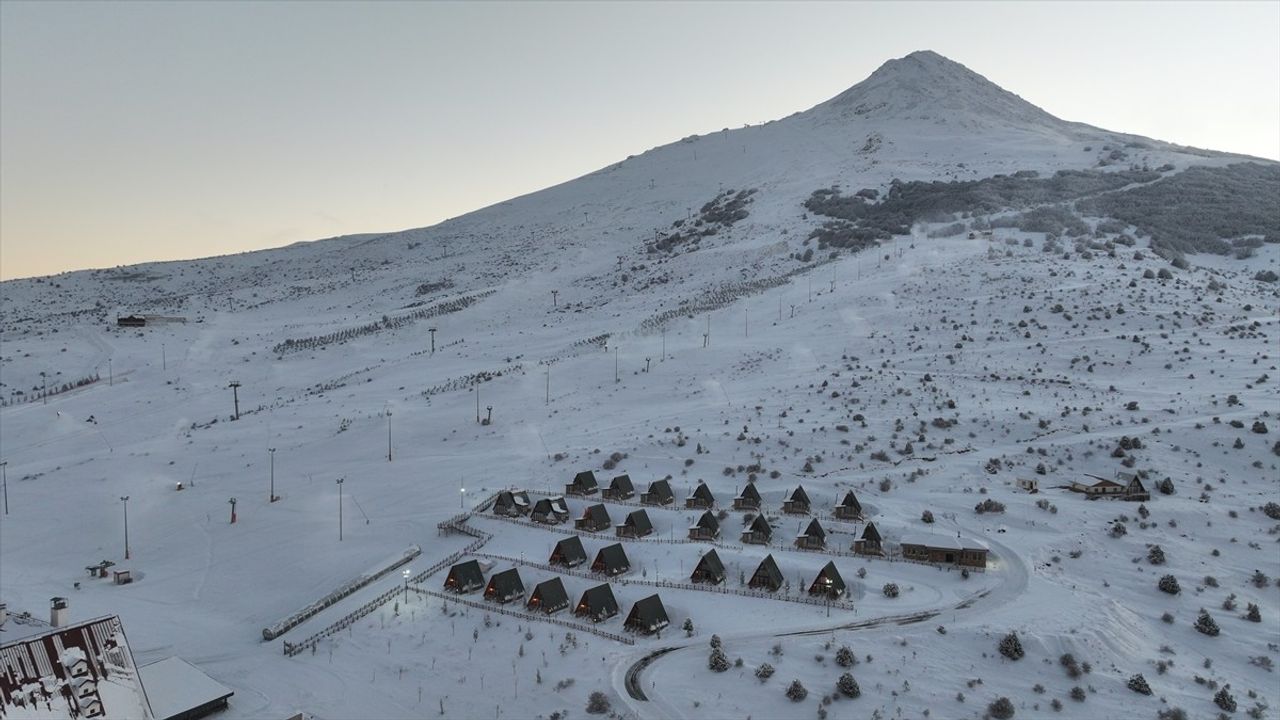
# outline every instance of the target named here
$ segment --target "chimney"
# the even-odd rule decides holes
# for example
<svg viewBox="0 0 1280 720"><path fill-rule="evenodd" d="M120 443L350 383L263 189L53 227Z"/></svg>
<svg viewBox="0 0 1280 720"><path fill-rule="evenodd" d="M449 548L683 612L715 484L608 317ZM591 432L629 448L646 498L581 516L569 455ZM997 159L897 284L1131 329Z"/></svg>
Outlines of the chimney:
<svg viewBox="0 0 1280 720"><path fill-rule="evenodd" d="M61 627L65 625L67 621L67 599L63 597L53 597L51 600L50 625L54 627Z"/></svg>

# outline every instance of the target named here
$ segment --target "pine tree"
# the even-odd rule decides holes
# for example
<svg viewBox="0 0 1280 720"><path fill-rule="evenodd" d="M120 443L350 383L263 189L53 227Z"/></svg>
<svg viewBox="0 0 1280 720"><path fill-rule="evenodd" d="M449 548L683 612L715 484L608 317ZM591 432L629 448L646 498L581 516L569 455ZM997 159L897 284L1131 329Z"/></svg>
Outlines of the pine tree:
<svg viewBox="0 0 1280 720"><path fill-rule="evenodd" d="M1149 550L1147 558L1150 564L1155 565L1164 565L1166 560L1165 555L1160 545L1153 545Z"/></svg>
<svg viewBox="0 0 1280 720"><path fill-rule="evenodd" d="M1194 626L1197 631L1209 636L1215 636L1219 635L1220 631L1219 627L1212 617L1204 610L1202 610Z"/></svg>
<svg viewBox="0 0 1280 720"><path fill-rule="evenodd" d="M795 702L801 702L807 697L808 691L797 678L788 687L786 691L786 697Z"/></svg>
<svg viewBox="0 0 1280 720"><path fill-rule="evenodd" d="M861 694L860 687L851 674L846 672L841 675L837 682L837 690L843 695L850 698L858 698Z"/></svg>
<svg viewBox="0 0 1280 720"><path fill-rule="evenodd" d="M1140 672L1129 678L1127 682L1127 687L1131 690L1140 694L1151 696L1152 691L1144 677Z"/></svg>
<svg viewBox="0 0 1280 720"><path fill-rule="evenodd" d="M775 670L773 666L769 663L765 662L760 665L755 671L755 675L762 683L774 674Z"/></svg>
<svg viewBox="0 0 1280 720"><path fill-rule="evenodd" d="M694 626L692 622L691 618L686 618L681 628L686 632L686 637L691 637L694 631Z"/></svg>
<svg viewBox="0 0 1280 720"><path fill-rule="evenodd" d="M1024 657L1024 652L1019 639L1015 632L1011 632L1001 640L998 647L999 651L1003 656L1015 661Z"/></svg>
<svg viewBox="0 0 1280 720"><path fill-rule="evenodd" d="M718 646L713 648L708 661L708 668L715 672L725 672L729 667L729 663L726 656L721 647Z"/></svg>
<svg viewBox="0 0 1280 720"><path fill-rule="evenodd" d="M1180 586L1176 578L1172 574L1168 574L1161 577L1158 583L1158 589L1166 593L1175 595L1180 592Z"/></svg>
<svg viewBox="0 0 1280 720"><path fill-rule="evenodd" d="M851 650L848 646L843 646L836 652L835 661L840 667L851 667L857 662Z"/></svg>
<svg viewBox="0 0 1280 720"><path fill-rule="evenodd" d="M1013 717L1015 710L1011 701L1006 696L1002 696L990 703L987 709L989 716L998 720L1007 720Z"/></svg>
<svg viewBox="0 0 1280 720"><path fill-rule="evenodd" d="M1248 603L1248 607L1246 616L1246 619L1252 622L1261 622L1261 618L1259 606L1253 603Z"/></svg>
<svg viewBox="0 0 1280 720"><path fill-rule="evenodd" d="M1214 703L1221 709L1228 712L1235 712L1237 708L1237 704L1235 699L1228 691L1229 685L1224 685L1214 696Z"/></svg>

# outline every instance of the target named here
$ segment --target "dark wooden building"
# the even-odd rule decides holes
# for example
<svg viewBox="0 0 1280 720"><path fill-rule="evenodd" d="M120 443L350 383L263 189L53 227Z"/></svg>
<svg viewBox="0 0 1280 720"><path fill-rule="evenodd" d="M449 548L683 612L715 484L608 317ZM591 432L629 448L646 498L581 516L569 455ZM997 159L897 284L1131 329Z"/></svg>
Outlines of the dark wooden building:
<svg viewBox="0 0 1280 720"><path fill-rule="evenodd" d="M477 560L473 559L456 564L451 567L444 583L444 589L461 594L469 593L485 587L483 573Z"/></svg>
<svg viewBox="0 0 1280 720"><path fill-rule="evenodd" d="M846 590L846 585L833 562L828 562L817 575L807 591L811 595L824 596L834 600L842 596Z"/></svg>
<svg viewBox="0 0 1280 720"><path fill-rule="evenodd" d="M572 482L566 485L566 495L587 496L598 492L598 484L593 471L583 471L576 474Z"/></svg>
<svg viewBox="0 0 1280 720"><path fill-rule="evenodd" d="M557 543L549 559L549 564L571 568L586 562L587 556L580 537L575 535L561 540Z"/></svg>
<svg viewBox="0 0 1280 720"><path fill-rule="evenodd" d="M798 486L783 503L783 512L790 514L809 514L811 510L811 502L809 497L802 486Z"/></svg>
<svg viewBox="0 0 1280 720"><path fill-rule="evenodd" d="M686 500L685 504L687 509L711 509L714 505L714 497L705 483L700 482Z"/></svg>
<svg viewBox="0 0 1280 720"><path fill-rule="evenodd" d="M674 496L668 480L663 479L651 483L647 491L641 494L640 500L642 504L660 506L670 505L674 503Z"/></svg>
<svg viewBox="0 0 1280 720"><path fill-rule="evenodd" d="M144 327L146 324L146 318L142 316L125 316L121 317L117 317L117 323L118 327Z"/></svg>
<svg viewBox="0 0 1280 720"><path fill-rule="evenodd" d="M616 543L604 547L599 550L596 557L591 566L592 572L613 577L628 572L630 568L629 560L621 543Z"/></svg>
<svg viewBox="0 0 1280 720"><path fill-rule="evenodd" d="M743 532L741 536L741 542L748 544L759 544L766 545L770 543L772 534L772 529L765 517L761 514L755 516L751 523Z"/></svg>
<svg viewBox="0 0 1280 720"><path fill-rule="evenodd" d="M606 499L621 500L628 500L635 496L635 491L633 483L628 474L624 474L615 477L612 479L609 487L602 490L602 497Z"/></svg>
<svg viewBox="0 0 1280 720"><path fill-rule="evenodd" d="M860 538L855 540L852 548L855 553L867 555L883 555L882 538L875 525L874 522L869 522L866 526Z"/></svg>
<svg viewBox="0 0 1280 720"><path fill-rule="evenodd" d="M554 498L542 498L535 503L531 512L531 520L546 524L560 524L565 522L570 518L566 502L562 496Z"/></svg>
<svg viewBox="0 0 1280 720"><path fill-rule="evenodd" d="M585 591L581 597L580 601L574 610L574 615L587 618L598 623L619 613L619 606L608 583L596 586Z"/></svg>
<svg viewBox="0 0 1280 720"><path fill-rule="evenodd" d="M654 594L635 602L623 624L626 629L643 634L652 634L660 631L669 624L668 616L658 594Z"/></svg>
<svg viewBox="0 0 1280 720"><path fill-rule="evenodd" d="M745 510L758 511L761 507L761 497L753 482L748 482L739 495L733 499L733 509L738 510Z"/></svg>
<svg viewBox="0 0 1280 720"><path fill-rule="evenodd" d="M720 527L719 522L713 513L709 510L703 512L695 524L689 528L688 538L691 540L713 540L719 536L720 532Z"/></svg>
<svg viewBox="0 0 1280 720"><path fill-rule="evenodd" d="M646 510L640 509L628 514L622 524L615 526L617 537L637 538L646 536L652 533L654 529Z"/></svg>
<svg viewBox="0 0 1280 720"><path fill-rule="evenodd" d="M581 530L596 532L602 531L608 529L612 523L607 510L603 504L597 504L587 507L584 511L583 516L575 521L575 528Z"/></svg>
<svg viewBox="0 0 1280 720"><path fill-rule="evenodd" d="M760 563L748 582L750 588L767 590L773 592L781 588L784 583L783 576L771 553Z"/></svg>
<svg viewBox="0 0 1280 720"><path fill-rule="evenodd" d="M726 578L725 568L715 549L711 549L701 557L690 578L692 583L719 584L724 582Z"/></svg>
<svg viewBox="0 0 1280 720"><path fill-rule="evenodd" d="M845 495L841 502L834 507L834 515L837 519L846 520L859 520L863 519L863 510L853 491L849 490Z"/></svg>
<svg viewBox="0 0 1280 720"><path fill-rule="evenodd" d="M814 518L810 522L806 529L796 538L795 542L796 548L815 550L825 549L826 545L826 532L819 523L818 519Z"/></svg>
<svg viewBox="0 0 1280 720"><path fill-rule="evenodd" d="M976 540L937 535L912 535L901 538L900 545L903 558L917 561L943 565L956 565L969 567L986 568L988 551L986 544Z"/></svg>
<svg viewBox="0 0 1280 720"><path fill-rule="evenodd" d="M1139 501L1144 502L1150 500L1151 496L1136 473L1124 472L1119 472L1116 476L1117 483L1124 485L1124 489L1121 494L1122 499L1128 501Z"/></svg>
<svg viewBox="0 0 1280 720"><path fill-rule="evenodd" d="M483 595L486 600L491 600L501 603L506 603L516 599L523 599L525 590L522 581L516 568L509 569L492 575Z"/></svg>
<svg viewBox="0 0 1280 720"><path fill-rule="evenodd" d="M499 493L493 507L494 514L502 516L515 517L526 515L531 511L532 507L528 494L524 491L513 491L507 490Z"/></svg>
<svg viewBox="0 0 1280 720"><path fill-rule="evenodd" d="M562 581L558 576L540 583L535 587L527 603L527 609L534 611L539 611L549 615L568 607L569 601Z"/></svg>

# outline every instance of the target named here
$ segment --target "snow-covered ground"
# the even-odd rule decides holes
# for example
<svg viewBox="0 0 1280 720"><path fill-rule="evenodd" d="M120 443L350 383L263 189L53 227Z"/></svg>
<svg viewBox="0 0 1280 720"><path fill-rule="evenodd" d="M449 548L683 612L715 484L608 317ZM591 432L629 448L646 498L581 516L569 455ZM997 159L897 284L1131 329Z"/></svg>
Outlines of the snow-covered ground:
<svg viewBox="0 0 1280 720"><path fill-rule="evenodd" d="M793 259L819 221L800 205L818 187L885 187L890 179L980 178L1003 172L1093 167L1112 133L964 103L922 120L911 67L889 65L887 90L821 106L783 121L675 143L566 184L419 231L341 238L239 256L76 273L3 283L0 376L7 400L95 375L92 384L0 410L9 513L0 517L0 602L42 616L50 596L68 596L74 617L120 614L139 664L178 654L235 691L228 717L283 717L300 710L322 717L583 717L589 692L604 691L616 712L643 717L811 717L836 686L835 650L848 644L862 696L829 705L839 716L980 717L997 695L1011 698L1020 717L1062 716L1145 717L1179 706L1192 717L1214 716L1213 694L1226 683L1242 709L1280 703L1273 661L1280 654L1279 525L1260 508L1279 499L1276 286L1251 278L1280 259L1280 245L1265 245L1249 260L1195 256L1179 271L1140 245L1085 253L1044 252L1044 234L999 229L994 240L897 238L874 250L806 263ZM961 534L990 544L991 567L972 576L911 563L790 550L797 520L782 516L771 549L737 544L743 514L729 511L720 550L733 588L770 551L793 586L832 559L850 586L854 610L652 585L685 578L707 546L675 542L699 514L682 508L650 510L656 539L624 542L634 570L613 586L623 612L599 627L617 635L633 601L658 591L672 627L632 645L410 592L292 658L260 631L414 544L424 551L409 567L415 574L472 542L436 526L505 487L559 488L587 468L603 481L626 471L640 490L669 475L679 500L704 480L723 509L753 475L770 513L801 483L822 515L852 488L889 544L910 533ZM757 188L748 217L703 240L698 251L647 254L644 243L724 190ZM468 524L493 536L479 551L520 567L526 590L552 574L538 567L569 528L538 529L478 514ZM1130 469L1146 471L1150 502L1089 501L1061 486ZM297 643L402 582L395 572L323 610L282 638ZM1141 162L1217 164L1236 159L1150 144ZM90 579L83 568L107 558L135 574L130 586ZM133 313L184 316L187 322L117 329L114 317ZM714 674L706 668L712 633L743 666ZM1007 661L996 644L1017 631L1026 657ZM1191 627L1203 607L1222 629L1214 638ZM1092 670L1070 679L1058 659L1068 651ZM571 603L594 581L564 574ZM1125 689L1136 672L1151 684L1150 698ZM796 704L783 691L798 678L810 693ZM662 648L677 648L631 674L635 662ZM1178 578L1177 596L1156 589L1162 574ZM977 514L974 506L992 498L1005 512ZM831 547L847 552L853 535L834 533ZM1036 495L1016 488L1016 478L1039 479ZM765 661L777 669L765 683L752 674ZM584 536L589 556L612 539ZM1163 565L1148 562L1151 544L1163 549ZM123 557L126 495L130 558ZM232 422L234 380L242 417ZM443 571L420 583L438 591ZM616 523L631 507L609 506ZM1262 622L1243 619L1252 602Z"/></svg>

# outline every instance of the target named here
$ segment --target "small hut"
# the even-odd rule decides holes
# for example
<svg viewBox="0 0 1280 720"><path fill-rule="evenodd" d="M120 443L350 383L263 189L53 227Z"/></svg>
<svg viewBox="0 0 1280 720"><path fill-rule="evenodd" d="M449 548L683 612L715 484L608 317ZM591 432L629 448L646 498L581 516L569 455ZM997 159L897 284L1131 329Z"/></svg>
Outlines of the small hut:
<svg viewBox="0 0 1280 720"><path fill-rule="evenodd" d="M580 537L575 535L561 540L557 543L549 559L549 564L572 568L587 561L587 556Z"/></svg>
<svg viewBox="0 0 1280 720"><path fill-rule="evenodd" d="M587 618L598 623L619 613L619 607L610 586L606 583L591 588L584 592L578 604L574 610L574 615Z"/></svg>
<svg viewBox="0 0 1280 720"><path fill-rule="evenodd" d="M511 517L518 517L528 514L532 507L527 492L521 491L504 490L500 492L494 502L493 511L495 515Z"/></svg>
<svg viewBox="0 0 1280 720"><path fill-rule="evenodd" d="M531 520L546 524L560 524L569 520L569 514L566 502L562 496L554 498L542 498L535 503L531 512Z"/></svg>
<svg viewBox="0 0 1280 720"><path fill-rule="evenodd" d="M598 484L593 471L583 471L576 474L572 482L566 485L566 495L587 496L598 492Z"/></svg>
<svg viewBox="0 0 1280 720"><path fill-rule="evenodd" d="M711 549L701 557L690 578L692 583L719 584L724 582L726 578L725 568L715 549Z"/></svg>
<svg viewBox="0 0 1280 720"><path fill-rule="evenodd" d="M745 510L758 511L761 506L761 497L753 482L748 482L739 495L733 499L733 509L738 510Z"/></svg>
<svg viewBox="0 0 1280 720"><path fill-rule="evenodd" d="M767 590L773 592L781 588L784 582L782 574L771 554L760 563L748 582L750 588Z"/></svg>
<svg viewBox="0 0 1280 720"><path fill-rule="evenodd" d="M1142 482L1136 473L1124 472L1119 472L1116 476L1116 483L1124 485L1124 489L1121 495L1122 499L1128 501L1140 501L1144 502L1150 500L1150 495Z"/></svg>
<svg viewBox="0 0 1280 720"><path fill-rule="evenodd" d="M615 543L604 547L599 550L596 557L591 566L591 572L610 576L616 576L627 572L630 568L629 560L621 543Z"/></svg>
<svg viewBox="0 0 1280 720"><path fill-rule="evenodd" d="M622 524L615 526L617 537L636 538L647 536L653 532L653 527L646 510L641 509L630 512Z"/></svg>
<svg viewBox="0 0 1280 720"><path fill-rule="evenodd" d="M714 497L705 483L700 482L686 500L685 504L687 509L708 509L714 506Z"/></svg>
<svg viewBox="0 0 1280 720"><path fill-rule="evenodd" d="M609 487L602 490L602 497L606 499L619 500L627 500L635 496L635 490L632 481L628 474L623 474L613 478Z"/></svg>
<svg viewBox="0 0 1280 720"><path fill-rule="evenodd" d="M549 615L568 607L569 601L562 581L558 576L538 584L531 595L526 606L530 611L539 611Z"/></svg>
<svg viewBox="0 0 1280 720"><path fill-rule="evenodd" d="M444 589L461 594L469 593L485 587L483 573L477 560L473 559L468 561L456 564L451 567L444 584Z"/></svg>
<svg viewBox="0 0 1280 720"><path fill-rule="evenodd" d="M843 499L834 509L834 515L837 519L846 520L861 520L863 517L863 510L853 491L849 490L845 495Z"/></svg>
<svg viewBox="0 0 1280 720"><path fill-rule="evenodd" d="M602 504L596 504L586 508L581 518L575 520L575 528L581 530L593 532L597 532L605 530L612 524L606 507Z"/></svg>
<svg viewBox="0 0 1280 720"><path fill-rule="evenodd" d="M835 566L834 562L828 562L816 576L808 591L809 595L818 595L825 596L833 600L842 596L846 590L846 585Z"/></svg>
<svg viewBox="0 0 1280 720"><path fill-rule="evenodd" d="M802 486L798 486L783 503L783 512L790 514L809 514L811 509L811 502L809 497Z"/></svg>
<svg viewBox="0 0 1280 720"><path fill-rule="evenodd" d="M523 599L525 589L516 567L492 575L484 593L484 599L502 603L506 603L518 598Z"/></svg>
<svg viewBox="0 0 1280 720"><path fill-rule="evenodd" d="M826 549L826 533L817 519L813 518L803 533L797 536L795 543L796 547L801 549L818 550Z"/></svg>
<svg viewBox="0 0 1280 720"><path fill-rule="evenodd" d="M691 540L713 540L719 536L720 532L720 525L714 514L709 510L705 510L694 525L689 528L688 538Z"/></svg>
<svg viewBox="0 0 1280 720"><path fill-rule="evenodd" d="M874 522L869 522L864 529L862 536L854 541L852 549L855 553L865 555L883 555L882 538L875 525Z"/></svg>
<svg viewBox="0 0 1280 720"><path fill-rule="evenodd" d="M638 601L633 605L624 623L624 628L643 634L652 634L661 630L669 624L668 616L658 594L653 594Z"/></svg>
<svg viewBox="0 0 1280 720"><path fill-rule="evenodd" d="M743 532L741 536L741 542L748 544L756 544L767 545L771 542L772 529L768 522L763 515L757 515L750 524Z"/></svg>
<svg viewBox="0 0 1280 720"><path fill-rule="evenodd" d="M641 494L640 503L647 505L662 506L674 504L674 495L668 481L663 479L651 483L647 491Z"/></svg>

